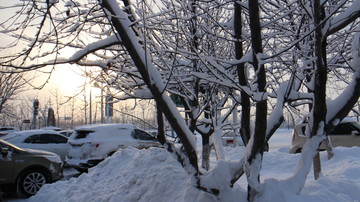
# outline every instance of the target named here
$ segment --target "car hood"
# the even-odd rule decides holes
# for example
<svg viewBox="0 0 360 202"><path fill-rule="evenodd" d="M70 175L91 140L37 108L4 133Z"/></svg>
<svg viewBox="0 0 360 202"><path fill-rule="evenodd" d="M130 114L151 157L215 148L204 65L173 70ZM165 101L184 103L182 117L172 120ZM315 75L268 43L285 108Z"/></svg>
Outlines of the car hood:
<svg viewBox="0 0 360 202"><path fill-rule="evenodd" d="M23 149L29 153L34 154L38 154L42 155L40 154L47 155L57 155L54 153L42 150L33 149L23 148Z"/></svg>
<svg viewBox="0 0 360 202"><path fill-rule="evenodd" d="M62 162L59 155L58 155L54 153L42 150L38 150L34 149L23 148L26 152L32 155L39 155L43 156L51 161L59 163L63 163Z"/></svg>

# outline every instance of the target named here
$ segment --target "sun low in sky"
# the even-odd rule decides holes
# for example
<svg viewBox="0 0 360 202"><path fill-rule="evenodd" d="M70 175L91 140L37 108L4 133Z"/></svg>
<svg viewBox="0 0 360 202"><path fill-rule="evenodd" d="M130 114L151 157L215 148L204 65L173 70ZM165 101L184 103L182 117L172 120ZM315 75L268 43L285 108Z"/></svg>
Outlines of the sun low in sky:
<svg viewBox="0 0 360 202"><path fill-rule="evenodd" d="M51 76L50 81L51 86L53 86L59 89L62 93L63 94L68 96L73 95L80 91L87 82L85 77L80 69L74 65L60 65L55 68L54 74Z"/></svg>
<svg viewBox="0 0 360 202"><path fill-rule="evenodd" d="M85 87L87 96L89 96L91 88L92 96L100 96L100 89L93 87L90 82L90 79L85 77L85 68L74 65L65 64L63 65L58 65L54 68L55 67L48 67L40 70L36 72L32 72L29 77L32 77L33 79L31 83L32 87L29 93L36 97L46 97L50 99L52 94L56 91L62 96L70 97L71 96L80 95L80 96L84 94L84 85ZM41 90L35 89L45 85Z"/></svg>

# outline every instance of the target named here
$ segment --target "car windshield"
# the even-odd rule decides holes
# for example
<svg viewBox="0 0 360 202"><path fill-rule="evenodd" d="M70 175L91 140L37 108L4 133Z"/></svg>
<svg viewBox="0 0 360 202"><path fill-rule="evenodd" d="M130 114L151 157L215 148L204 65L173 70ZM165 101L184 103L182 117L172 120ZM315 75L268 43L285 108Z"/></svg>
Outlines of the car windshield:
<svg viewBox="0 0 360 202"><path fill-rule="evenodd" d="M88 135L89 134L95 132L91 130L77 130L75 134L77 135L73 138L78 139L86 138Z"/></svg>
<svg viewBox="0 0 360 202"><path fill-rule="evenodd" d="M0 131L5 131L12 130L16 130L13 128L0 128Z"/></svg>
<svg viewBox="0 0 360 202"><path fill-rule="evenodd" d="M153 136L149 134L144 131L137 129L136 129L132 132L131 136L135 139L146 140L155 140L157 139Z"/></svg>
<svg viewBox="0 0 360 202"><path fill-rule="evenodd" d="M13 139L15 139L22 136L21 135L21 134L16 133L13 133L9 134L1 138L7 141L9 141Z"/></svg>
<svg viewBox="0 0 360 202"><path fill-rule="evenodd" d="M0 139L0 145L2 146L3 145L9 147L15 148L16 150L25 151L25 150L14 145L6 141Z"/></svg>

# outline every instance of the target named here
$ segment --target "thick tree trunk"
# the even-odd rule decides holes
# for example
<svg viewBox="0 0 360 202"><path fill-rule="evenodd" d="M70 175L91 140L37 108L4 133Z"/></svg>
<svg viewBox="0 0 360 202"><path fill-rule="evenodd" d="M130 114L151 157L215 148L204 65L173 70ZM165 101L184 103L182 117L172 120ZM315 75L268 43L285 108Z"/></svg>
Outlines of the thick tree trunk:
<svg viewBox="0 0 360 202"><path fill-rule="evenodd" d="M316 62L315 77L314 96L313 117L312 130L311 128L310 138L311 138L317 135L325 135L324 128L321 128L320 125L325 125L326 123L327 106L326 105L326 83L327 79L326 54L326 39L323 35L322 30L321 20L324 19L324 13L319 0L314 0L313 6L314 12L314 23L316 27L315 32L315 52ZM314 158L314 178L318 177L321 170L321 163L318 154Z"/></svg>
<svg viewBox="0 0 360 202"><path fill-rule="evenodd" d="M202 135L202 168L206 169L204 170L209 170L210 168L210 153L211 149L210 140L210 136L208 135Z"/></svg>
<svg viewBox="0 0 360 202"><path fill-rule="evenodd" d="M158 126L157 137L158 141L163 145L166 143L165 128L163 113L162 112L160 106L159 107L157 103L156 105L157 109L157 122Z"/></svg>
<svg viewBox="0 0 360 202"><path fill-rule="evenodd" d="M313 159L314 175L314 179L316 180L320 177L321 169L320 155L318 151L317 153Z"/></svg>
<svg viewBox="0 0 360 202"><path fill-rule="evenodd" d="M251 143L247 145L250 146L250 153L247 157L247 162L245 166L245 170L248 180L248 200L253 201L255 196L260 192L260 173L263 153L265 149L265 141L267 122L267 98L262 96L261 100L257 101L256 105L255 120L255 128ZM258 61L258 57L262 52L262 45L261 28L259 14L259 7L258 0L250 0L249 3L249 16L250 20L251 40L252 47L253 53L253 65L256 73L257 85L257 93L261 94L265 97L265 87L266 83L265 68L263 64Z"/></svg>
<svg viewBox="0 0 360 202"><path fill-rule="evenodd" d="M192 0L191 3L190 9L191 15L191 22L190 26L191 32L191 43L190 50L195 56L198 51L199 41L198 42L199 39L197 35L197 27L196 6L196 0ZM193 92L195 96L193 96L192 105L189 110L190 111L191 111L191 108L199 108L199 103L198 98L200 90L200 79L196 77L194 79L193 77L194 88L194 92ZM194 132L195 130L197 121L197 117L192 116L188 116L191 117L188 124L191 131ZM198 61L199 60L194 57L194 59L192 59L193 72L198 72ZM193 113L191 112L189 112L189 113Z"/></svg>
<svg viewBox="0 0 360 202"><path fill-rule="evenodd" d="M246 146L250 138L250 100L249 96L246 92L242 91L241 92L241 108L242 110L241 115L241 119L240 134L243 141ZM241 17L242 10L241 6L238 1L236 3L235 1L234 26L235 36L237 40L235 43L235 55L236 59L241 59L243 56L242 30L242 15ZM237 69L239 80L239 84L242 86L248 86L247 79L247 74L245 66L245 64L243 63L237 65Z"/></svg>

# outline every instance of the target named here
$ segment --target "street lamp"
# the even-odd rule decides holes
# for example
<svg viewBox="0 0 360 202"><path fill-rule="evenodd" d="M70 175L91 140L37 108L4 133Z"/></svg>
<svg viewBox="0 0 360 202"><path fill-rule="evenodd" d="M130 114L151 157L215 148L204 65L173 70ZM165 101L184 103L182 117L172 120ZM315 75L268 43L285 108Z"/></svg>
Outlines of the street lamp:
<svg viewBox="0 0 360 202"><path fill-rule="evenodd" d="M100 103L101 101L100 106L101 104L100 109L100 115L101 123L104 123L104 113L103 104L104 106L103 99L103 91L102 82L100 85L98 82L94 82L93 85L93 87L100 88Z"/></svg>

